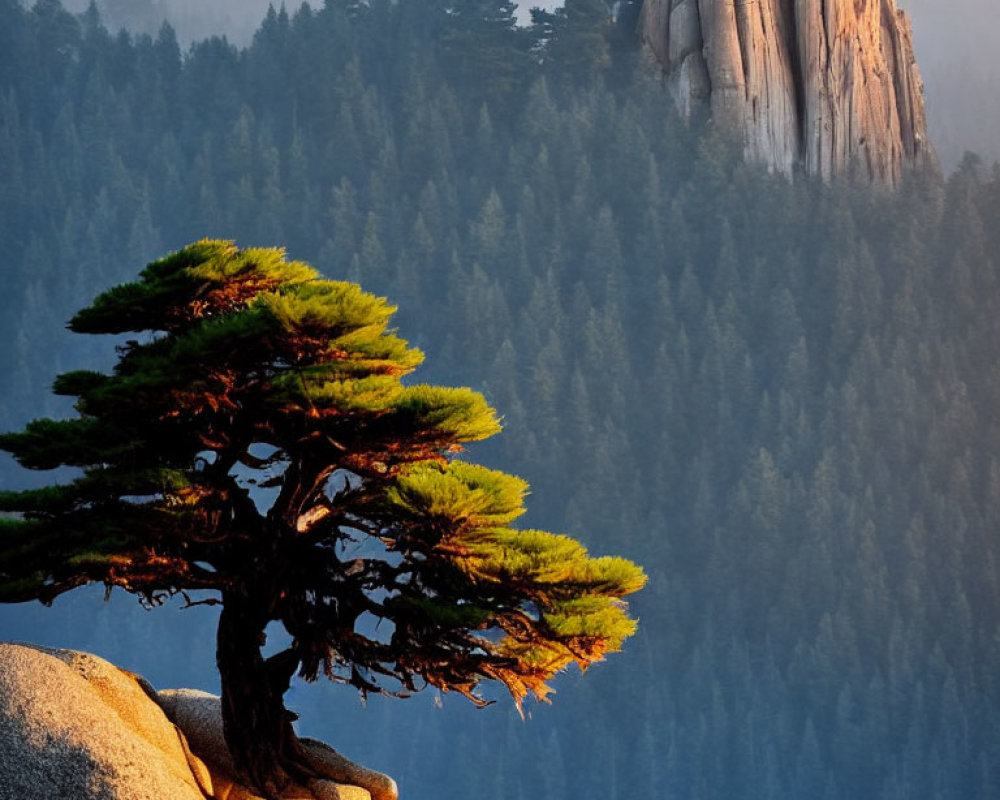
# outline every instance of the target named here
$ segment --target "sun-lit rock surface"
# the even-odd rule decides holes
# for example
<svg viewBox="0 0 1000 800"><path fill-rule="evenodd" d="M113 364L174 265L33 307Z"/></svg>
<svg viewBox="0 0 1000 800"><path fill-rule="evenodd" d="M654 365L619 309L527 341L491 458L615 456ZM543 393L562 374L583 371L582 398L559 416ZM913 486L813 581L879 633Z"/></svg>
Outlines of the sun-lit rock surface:
<svg viewBox="0 0 1000 800"><path fill-rule="evenodd" d="M223 744L218 697L188 690L156 692L144 680L90 654L25 645L0 643L0 800L214 800L259 800L257 796L233 779L231 762ZM396 786L390 778L352 763L324 744L306 739L302 741L317 772L333 780L313 780L308 787L292 786L284 795L285 800L396 800ZM355 785L345 785L334 780L356 781L372 788L372 793Z"/></svg>
<svg viewBox="0 0 1000 800"><path fill-rule="evenodd" d="M0 647L0 797L4 800L88 800L92 798L123 800L204 800L188 762L174 726L132 677L94 656L3 643Z"/></svg>
<svg viewBox="0 0 1000 800"><path fill-rule="evenodd" d="M165 690L159 693L160 703L169 717L184 733L190 747L207 765L217 784L227 781L224 776L233 775L234 767L223 737L221 705L218 696L195 690ZM331 779L313 781L308 788L317 800L395 800L398 792L394 781L387 776L360 766L350 761L325 744L306 738L301 740L315 770ZM226 786L218 785L214 787L216 795L231 790L229 780ZM348 784L335 784L331 781L344 781ZM370 791L359 787L365 785Z"/></svg>
<svg viewBox="0 0 1000 800"><path fill-rule="evenodd" d="M921 78L915 61L909 17L897 8L894 0L645 0L640 26L641 38L664 72L670 92L682 113L689 117L698 107L707 107L716 123L742 136L747 156L788 174L798 167L825 178L851 171L882 183L895 184L909 165L934 163L934 154L927 138Z"/></svg>

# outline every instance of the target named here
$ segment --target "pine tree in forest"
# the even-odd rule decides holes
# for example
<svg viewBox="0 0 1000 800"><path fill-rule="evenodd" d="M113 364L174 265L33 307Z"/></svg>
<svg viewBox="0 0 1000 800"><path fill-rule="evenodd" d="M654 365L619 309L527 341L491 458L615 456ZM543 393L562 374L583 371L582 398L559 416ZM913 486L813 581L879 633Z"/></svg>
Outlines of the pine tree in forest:
<svg viewBox="0 0 1000 800"><path fill-rule="evenodd" d="M312 776L282 701L294 673L312 681L321 674L366 693L406 694L428 685L485 703L476 688L484 679L502 682L518 705L529 695L545 700L548 679L572 662L583 668L617 648L636 628L621 598L644 585L642 570L622 558L590 558L582 545L565 536L510 527L522 511L527 485L518 478L457 459L464 446L499 431L496 414L474 390L403 383L423 356L386 328L395 308L351 283L322 280L314 270L274 249L238 249L229 242L203 240L148 265L137 281L110 289L74 317L69 326L77 333L142 334L118 346L119 359L111 374L83 371L64 373L55 382L55 393L76 398L76 418L35 420L24 431L0 436L0 445L28 469L78 468L72 482L0 495L0 602L51 601L63 592L90 583L122 587L153 607L175 593L194 603L222 603L216 646L227 743L246 780L267 796ZM265 629L273 620L281 622L292 638L288 649L264 658Z"/></svg>

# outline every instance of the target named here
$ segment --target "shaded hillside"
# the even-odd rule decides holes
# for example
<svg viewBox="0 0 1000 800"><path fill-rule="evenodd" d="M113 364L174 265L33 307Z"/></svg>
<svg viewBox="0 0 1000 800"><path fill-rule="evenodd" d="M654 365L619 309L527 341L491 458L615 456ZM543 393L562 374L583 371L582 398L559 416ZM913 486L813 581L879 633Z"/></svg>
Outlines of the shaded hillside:
<svg viewBox="0 0 1000 800"><path fill-rule="evenodd" d="M0 5L0 239L4 248L2 424L5 429L54 406L44 390L57 370L94 360L92 343L70 341L61 322L102 288L132 275L145 260L204 235L236 238L241 245L281 243L335 277L348 276L400 303L400 331L428 353L426 379L481 387L506 417L500 443L475 453L531 481L530 520L643 562L653 579L634 604L642 630L624 654L581 681L567 675L552 708L536 708L523 724L503 705L477 713L448 698L443 712L424 701L381 703L357 714L338 688L295 688L303 731L337 744L341 724L359 732L354 756L396 776L406 797L603 797L984 799L1000 797L1000 585L996 534L1000 517L999 291L993 253L1000 252L1000 178L969 161L948 180L914 173L894 195L843 182L787 181L744 163L725 141L678 122L658 87L638 79L632 42L585 1L518 31L505 4L488 2L472 15L449 15L437 4L328 2L322 10L270 15L248 51L206 40L184 57L170 35L129 40L43 5L30 14L9 1ZM95 649L168 685L167 672L214 681L211 637L184 635L203 618L160 611L152 628L118 604L97 608L83 600L60 609L0 608L0 631ZM92 645L78 639L94 614L100 622ZM5 486L24 478L5 468Z"/></svg>

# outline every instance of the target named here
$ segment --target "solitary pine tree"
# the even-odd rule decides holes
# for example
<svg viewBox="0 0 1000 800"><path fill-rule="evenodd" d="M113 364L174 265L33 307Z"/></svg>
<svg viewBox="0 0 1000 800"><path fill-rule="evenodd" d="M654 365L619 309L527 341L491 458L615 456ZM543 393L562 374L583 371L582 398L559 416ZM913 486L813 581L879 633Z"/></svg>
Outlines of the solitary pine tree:
<svg viewBox="0 0 1000 800"><path fill-rule="evenodd" d="M621 598L643 586L640 568L621 558L590 558L579 543L562 535L510 527L523 508L524 481L456 458L463 445L498 432L496 413L472 389L403 384L423 356L386 328L395 308L352 284L321 279L314 270L274 249L238 249L229 242L200 241L147 266L138 281L108 290L73 318L69 328L80 333L145 333L122 345L113 373L69 372L55 380L55 393L76 397L77 418L33 421L24 431L0 436L0 445L30 469L77 467L80 475L70 483L0 495L0 601L50 601L74 587L95 582L133 592L151 606L178 592L193 602L221 602L217 650L226 738L237 765L255 788L273 797L289 781L312 777L282 701L294 673L313 681L320 673L362 691L405 694L428 685L482 702L476 686L491 678L504 684L518 704L529 694L544 700L547 680L571 662L584 667L617 648L636 628ZM265 628L279 620L292 638L288 649L266 658L262 654Z"/></svg>

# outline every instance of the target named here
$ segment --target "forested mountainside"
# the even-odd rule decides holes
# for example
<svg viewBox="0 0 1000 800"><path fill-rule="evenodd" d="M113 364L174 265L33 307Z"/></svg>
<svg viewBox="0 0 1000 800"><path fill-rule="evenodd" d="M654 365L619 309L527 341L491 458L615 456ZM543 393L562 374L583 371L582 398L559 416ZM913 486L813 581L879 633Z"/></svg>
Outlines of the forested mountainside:
<svg viewBox="0 0 1000 800"><path fill-rule="evenodd" d="M1000 281L994 254L1000 251L1000 173L969 157L950 178L910 172L896 192L778 177L742 162L724 137L677 122L658 82L646 79L632 41L588 0L518 30L509 4L485 0L456 15L442 2L330 0L320 9L270 14L245 51L209 38L182 55L170 28L154 38L109 34L93 12L76 18L48 0L27 10L14 0L0 1L0 234L2 271L0 427L11 430L38 413L63 414L46 389L58 370L113 363L108 343L66 334L63 322L101 289L132 276L149 259L203 236L235 238L241 246L282 244L332 277L348 277L400 304L399 331L429 354L420 378L481 388L505 417L506 432L474 455L531 481L530 521L642 562L652 579L634 603L641 631L623 652L581 679L565 676L552 707L533 707L525 723L503 702L479 712L448 696L440 710L424 698L357 705L342 686L294 688L302 729L397 777L407 798L816 798L930 800L1000 797L1000 424ZM97 591L43 608L0 607L0 635L88 648L148 675L159 686L215 682L210 610L141 612L120 600L101 607ZM22 485L31 477L5 463L1 485Z"/></svg>
<svg viewBox="0 0 1000 800"><path fill-rule="evenodd" d="M1000 156L995 134L1000 124L1000 96L989 88L1000 78L1000 65L993 57L992 44L1000 33L1000 20L994 0L900 0L901 9L912 17L916 55L926 87L928 125L936 154L949 170L957 166L966 150L972 150L992 160ZM115 32L123 25L133 32L156 33L166 18L175 28L183 50L190 42L221 34L239 45L249 43L269 4L264 0L95 0L107 27ZM80 13L88 7L90 0L63 0L66 8ZM556 0L538 0L536 4L550 9L561 4ZM526 20L530 3L520 3L517 13ZM285 3L292 10L299 3Z"/></svg>

